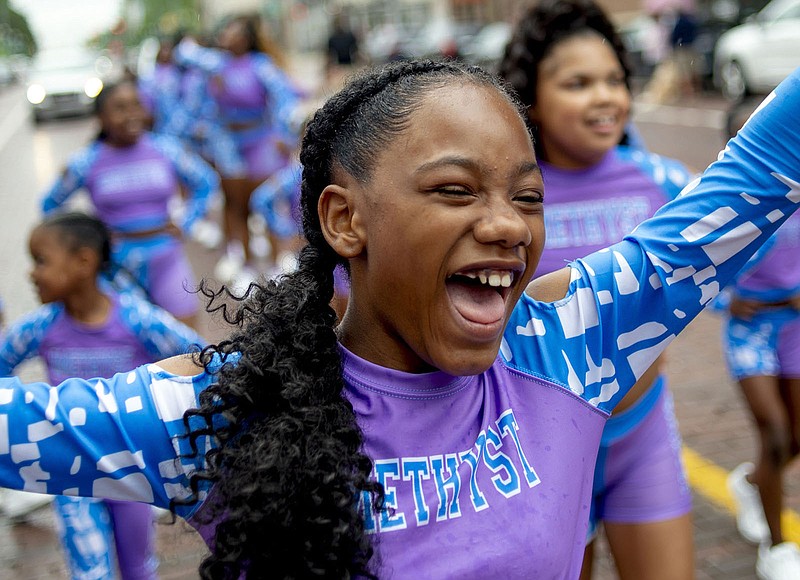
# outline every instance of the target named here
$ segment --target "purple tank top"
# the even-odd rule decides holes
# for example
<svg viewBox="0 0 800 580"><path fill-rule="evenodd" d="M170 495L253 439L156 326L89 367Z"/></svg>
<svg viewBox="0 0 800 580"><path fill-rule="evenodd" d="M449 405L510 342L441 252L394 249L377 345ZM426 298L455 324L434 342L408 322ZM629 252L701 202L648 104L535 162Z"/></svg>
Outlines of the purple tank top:
<svg viewBox="0 0 800 580"><path fill-rule="evenodd" d="M210 84L210 90L218 105L222 116L229 121L261 120L264 116L266 106L267 92L263 84L258 77L253 60L254 56L248 53L239 57L232 57L226 61L224 69L219 73L211 77Z"/></svg>

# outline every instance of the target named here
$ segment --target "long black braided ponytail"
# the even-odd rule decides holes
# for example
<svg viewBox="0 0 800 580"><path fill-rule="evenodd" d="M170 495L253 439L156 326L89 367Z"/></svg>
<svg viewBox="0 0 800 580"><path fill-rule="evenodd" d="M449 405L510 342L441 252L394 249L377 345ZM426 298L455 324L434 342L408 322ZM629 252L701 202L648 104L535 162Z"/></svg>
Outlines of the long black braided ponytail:
<svg viewBox="0 0 800 580"><path fill-rule="evenodd" d="M225 312L227 320L239 327L228 340L208 349L205 353L241 354L237 365L224 365L215 384L202 392L199 409L187 413L186 422L204 419L206 430L195 429L190 436L193 440L208 432L215 436L218 447L206 453L207 469L192 476L193 486L206 479L214 482L211 498L202 509L203 516L216 527L211 555L201 564L201 576L211 578L344 577L376 574L379 566L370 537L366 534L358 499L368 493L376 510L383 507L383 489L369 478L373 464L362 450L363 440L352 407L345 397L340 355L335 332L336 316L330 305L333 294L335 266L347 266L324 240L317 211L319 195L340 170L367 183L382 147L405 128L409 116L432 89L456 82L493 86L507 95L496 79L481 70L456 63L401 62L363 74L327 102L307 125L300 156L303 167L301 204L303 227L307 244L300 253L298 270L279 279L253 285L234 314ZM219 295L206 291L212 300Z"/></svg>

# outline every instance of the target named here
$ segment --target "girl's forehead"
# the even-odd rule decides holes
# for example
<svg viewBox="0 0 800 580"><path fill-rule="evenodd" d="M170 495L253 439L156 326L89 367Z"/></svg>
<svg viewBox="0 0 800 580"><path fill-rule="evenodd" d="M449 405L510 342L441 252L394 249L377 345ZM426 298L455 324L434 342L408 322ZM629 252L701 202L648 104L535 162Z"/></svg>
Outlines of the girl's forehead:
<svg viewBox="0 0 800 580"><path fill-rule="evenodd" d="M378 165L408 169L419 165L427 167L437 158L481 159L485 161L494 155L500 155L503 160L496 162L502 165L507 161L512 162L523 156L534 155L528 130L517 106L507 95L494 86L467 82L439 87L428 92L409 116L406 126L378 156ZM509 147L513 148L515 155L509 155Z"/></svg>
<svg viewBox="0 0 800 580"><path fill-rule="evenodd" d="M486 85L466 80L457 80L448 84L429 90L421 99L420 106L415 109L411 116L423 117L432 115L435 119L439 119L442 115L449 116L472 113L477 108L484 109L485 114L493 114L502 111L504 115L511 109L517 116L517 110L511 99L498 88L491 85ZM463 123L470 124L470 117L462 119Z"/></svg>
<svg viewBox="0 0 800 580"><path fill-rule="evenodd" d="M34 228L29 237L29 243L31 247L38 248L42 248L46 247L53 248L57 248L62 246L58 237L58 233L55 228L46 226L39 226Z"/></svg>

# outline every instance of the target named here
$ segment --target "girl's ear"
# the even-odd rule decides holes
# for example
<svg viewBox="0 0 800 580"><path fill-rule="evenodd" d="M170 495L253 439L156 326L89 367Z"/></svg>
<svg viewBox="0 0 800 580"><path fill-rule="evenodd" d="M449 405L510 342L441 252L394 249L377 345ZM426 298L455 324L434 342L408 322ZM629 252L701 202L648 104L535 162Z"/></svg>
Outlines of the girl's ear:
<svg viewBox="0 0 800 580"><path fill-rule="evenodd" d="M318 211L322 232L329 245L341 256L348 259L358 256L364 249L366 238L366 233L361 215L356 206L357 195L351 188L333 184L327 186L321 194L318 203Z"/></svg>
<svg viewBox="0 0 800 580"><path fill-rule="evenodd" d="M100 258L96 251L88 247L80 247L75 252L76 266L83 275L87 277L95 277L100 269Z"/></svg>

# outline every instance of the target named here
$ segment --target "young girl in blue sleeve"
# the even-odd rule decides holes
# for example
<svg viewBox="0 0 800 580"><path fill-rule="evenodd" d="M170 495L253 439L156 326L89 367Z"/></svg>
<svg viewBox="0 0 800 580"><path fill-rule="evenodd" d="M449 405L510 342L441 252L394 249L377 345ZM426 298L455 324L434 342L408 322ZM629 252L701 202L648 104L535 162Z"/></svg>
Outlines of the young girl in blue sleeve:
<svg viewBox="0 0 800 580"><path fill-rule="evenodd" d="M22 361L37 355L44 359L49 383L56 384L70 377L92 378L111 375L119 368L130 368L166 357L189 352L205 342L197 334L162 310L131 295L117 294L98 281L100 272L110 265L110 241L107 228L97 219L78 212L52 215L34 229L30 238L30 251L33 264L31 279L43 304L40 308L10 326L0 343L0 375L9 376ZM155 531L151 507L146 504L58 495L55 500L58 529L66 553L71 577L76 580L115 577L117 569L124 580L156 578ZM69 419L78 431L83 419L73 412ZM79 459L69 471L79 474L81 467ZM54 412L50 407L46 416Z"/></svg>
<svg viewBox="0 0 800 580"><path fill-rule="evenodd" d="M56 387L7 379L0 383L0 484L30 490L127 499L167 506L199 528L211 548L199 569L203 578L351 576L406 578L579 578L586 540L595 461L607 417L680 331L695 317L800 204L800 70L782 84L706 172L625 239L531 282L545 239L543 211L547 193L521 105L490 74L458 63L421 61L389 64L355 78L316 113L305 133L301 155L304 246L297 270L257 286L229 318L238 326L227 340L199 356L169 359L103 380L68 380ZM330 305L336 265L347 266L352 290L341 322Z"/></svg>

